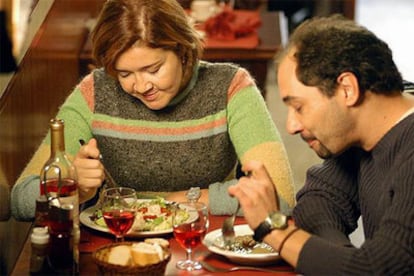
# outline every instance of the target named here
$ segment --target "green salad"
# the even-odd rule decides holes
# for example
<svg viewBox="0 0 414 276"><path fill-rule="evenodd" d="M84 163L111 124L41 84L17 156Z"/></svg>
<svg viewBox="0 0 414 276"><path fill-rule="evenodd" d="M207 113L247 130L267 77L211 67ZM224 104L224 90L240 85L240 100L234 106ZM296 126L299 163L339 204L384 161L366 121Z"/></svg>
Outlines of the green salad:
<svg viewBox="0 0 414 276"><path fill-rule="evenodd" d="M172 203L166 201L162 198L146 201L142 201L138 202L137 206L136 211L135 221L132 227L132 231L160 231L165 230L172 229L172 216L175 209L177 215L180 221L184 221L188 219L189 215L187 211L179 209L176 209L176 205Z"/></svg>
<svg viewBox="0 0 414 276"><path fill-rule="evenodd" d="M189 219L189 213L185 210L177 209L175 204L167 201L163 198L155 198L157 199L145 200L138 200L135 207L136 212L135 219L134 223L130 231L136 232L149 231L160 231L172 229L172 216L175 209L176 211L176 216L180 222L185 221ZM106 226L101 209L96 211L91 219L96 224L103 227L107 227Z"/></svg>

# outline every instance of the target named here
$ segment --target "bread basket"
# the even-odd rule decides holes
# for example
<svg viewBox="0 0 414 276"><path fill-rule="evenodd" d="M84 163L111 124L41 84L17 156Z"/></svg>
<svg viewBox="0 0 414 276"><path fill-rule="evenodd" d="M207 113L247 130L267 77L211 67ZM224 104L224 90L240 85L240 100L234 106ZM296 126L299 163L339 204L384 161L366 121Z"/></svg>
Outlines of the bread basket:
<svg viewBox="0 0 414 276"><path fill-rule="evenodd" d="M94 261L97 265L99 269L101 275L164 275L165 273L166 267L171 258L171 254L169 251L164 259L158 263L150 265L144 266L132 265L134 266L124 266L112 264L107 262L108 255L112 247L122 245L132 245L132 242L122 242L118 243L114 243L105 245L99 248L93 252L92 257Z"/></svg>

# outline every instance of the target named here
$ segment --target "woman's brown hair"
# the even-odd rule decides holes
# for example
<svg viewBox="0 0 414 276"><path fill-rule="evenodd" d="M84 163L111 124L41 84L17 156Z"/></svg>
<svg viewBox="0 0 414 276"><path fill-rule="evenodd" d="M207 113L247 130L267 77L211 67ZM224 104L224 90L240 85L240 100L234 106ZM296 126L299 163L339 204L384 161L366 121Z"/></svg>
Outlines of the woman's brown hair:
<svg viewBox="0 0 414 276"><path fill-rule="evenodd" d="M170 50L176 53L183 63L183 82L185 83L190 79L194 67L201 57L203 49L202 41L198 33L189 22L186 13L176 0L107 0L104 5L92 34L93 50L93 55L97 65L103 67L109 75L116 77L115 64L120 55L133 46L144 46L152 48L161 48L166 50Z"/></svg>

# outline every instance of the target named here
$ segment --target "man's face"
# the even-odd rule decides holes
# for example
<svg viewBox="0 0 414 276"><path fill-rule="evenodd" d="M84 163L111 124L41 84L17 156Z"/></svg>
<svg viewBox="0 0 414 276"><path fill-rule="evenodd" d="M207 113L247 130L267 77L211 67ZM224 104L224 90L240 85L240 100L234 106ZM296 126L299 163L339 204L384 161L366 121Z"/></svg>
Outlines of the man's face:
<svg viewBox="0 0 414 276"><path fill-rule="evenodd" d="M325 159L342 152L348 147L347 141L352 129L351 120L348 120L347 110L340 97L337 92L333 97L329 98L323 94L318 88L305 85L298 80L296 74L296 61L289 53L282 61L279 66L278 75L278 82L280 97L288 108L287 125L287 130L291 135L300 134L302 139L315 151L318 156Z"/></svg>

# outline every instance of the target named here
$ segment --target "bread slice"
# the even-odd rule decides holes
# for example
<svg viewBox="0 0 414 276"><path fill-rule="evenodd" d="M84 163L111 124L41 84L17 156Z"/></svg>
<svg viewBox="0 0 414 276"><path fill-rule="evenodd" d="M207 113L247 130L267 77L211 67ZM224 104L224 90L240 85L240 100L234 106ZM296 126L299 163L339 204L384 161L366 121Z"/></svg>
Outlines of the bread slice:
<svg viewBox="0 0 414 276"><path fill-rule="evenodd" d="M143 241L146 243L153 244L157 244L161 246L165 250L169 248L169 241L165 239L161 238L148 238Z"/></svg>
<svg viewBox="0 0 414 276"><path fill-rule="evenodd" d="M127 266L131 265L132 261L131 256L131 247L127 245L119 245L111 248L109 253L107 262L116 265Z"/></svg>
<svg viewBox="0 0 414 276"><path fill-rule="evenodd" d="M136 265L142 266L146 266L158 263L162 260L163 260L163 250L160 246L156 244L152 244L143 242L138 242L140 243L135 243L132 245L131 252L132 257L133 261Z"/></svg>

